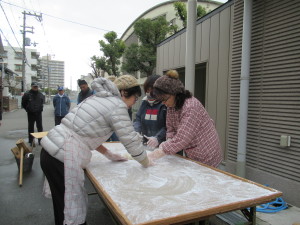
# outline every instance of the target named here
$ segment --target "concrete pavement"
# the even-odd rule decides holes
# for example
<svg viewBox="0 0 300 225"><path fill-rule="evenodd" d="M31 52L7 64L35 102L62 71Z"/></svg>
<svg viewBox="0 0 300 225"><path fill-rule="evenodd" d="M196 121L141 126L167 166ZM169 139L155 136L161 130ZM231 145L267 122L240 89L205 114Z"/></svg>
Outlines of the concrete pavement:
<svg viewBox="0 0 300 225"><path fill-rule="evenodd" d="M25 110L21 109L12 112L4 113L2 124L0 127L0 186L0 225L26 225L30 224L43 225L54 225L54 220L52 204L52 200L42 196L42 191L44 176L40 167L40 152L41 146L37 146L34 151L35 157L31 172L24 173L23 182L23 186L19 188L18 181L19 177L17 164L13 155L11 149L15 144L18 139L22 138L28 141L27 130L27 118ZM112 225L116 224L109 212L97 195L89 195L89 204L87 221L89 225ZM43 116L43 121L44 131L51 129L54 125L53 105L45 105ZM86 187L89 192L96 192L90 183L86 178Z"/></svg>
<svg viewBox="0 0 300 225"><path fill-rule="evenodd" d="M27 119L26 112L22 109L7 113L4 113L3 117L2 126L0 126L0 190L0 225L26 225L30 224L43 225L53 225L54 221L52 205L52 201L42 196L42 188L44 177L39 162L40 146L36 147L34 152L35 156L32 171L24 174L23 183L22 187L18 187L18 168L14 157L10 150L19 138L24 138L27 142ZM300 209L295 207L290 207L289 209L273 214L257 213L257 224L262 225L291 225L296 222L300 222ZM97 195L89 195L89 204L87 220L89 225L111 225L116 224L106 207ZM43 118L44 132L50 129L54 126L53 105L45 105L45 109L43 113ZM86 187L89 192L96 192L87 178L86 181ZM216 223L219 224L231 224L229 223Z"/></svg>

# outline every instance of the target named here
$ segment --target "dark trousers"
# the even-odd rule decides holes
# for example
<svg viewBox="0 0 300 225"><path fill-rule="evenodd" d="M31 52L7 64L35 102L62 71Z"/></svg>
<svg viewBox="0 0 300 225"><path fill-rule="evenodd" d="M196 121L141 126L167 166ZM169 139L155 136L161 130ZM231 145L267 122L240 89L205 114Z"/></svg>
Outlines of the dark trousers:
<svg viewBox="0 0 300 225"><path fill-rule="evenodd" d="M34 124L36 121L36 125L38 132L42 132L43 131L42 118L42 112L27 112L28 124L28 135L29 143L32 143L33 139L33 138L30 133L34 133Z"/></svg>
<svg viewBox="0 0 300 225"><path fill-rule="evenodd" d="M55 225L63 225L64 217L64 195L65 191L64 178L64 164L55 158L50 155L47 151L42 148L40 156L40 161L41 167L49 183L50 188L52 197L54 213L55 221ZM81 225L86 225L86 223L85 223Z"/></svg>
<svg viewBox="0 0 300 225"><path fill-rule="evenodd" d="M62 119L65 117L63 116L55 116L55 126L60 124Z"/></svg>
<svg viewBox="0 0 300 225"><path fill-rule="evenodd" d="M40 157L40 161L41 167L49 183L50 188L52 197L53 205L55 220L55 225L63 225L64 217L64 194L65 190L64 181L64 164L55 158L51 156L48 152L43 149L41 151Z"/></svg>

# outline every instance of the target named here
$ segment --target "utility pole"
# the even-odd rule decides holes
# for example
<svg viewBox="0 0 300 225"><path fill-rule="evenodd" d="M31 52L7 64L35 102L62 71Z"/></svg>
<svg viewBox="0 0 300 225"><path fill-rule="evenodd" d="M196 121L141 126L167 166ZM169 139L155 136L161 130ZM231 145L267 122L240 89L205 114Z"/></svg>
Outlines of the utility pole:
<svg viewBox="0 0 300 225"><path fill-rule="evenodd" d="M1 37L1 34L0 37L0 61L2 61L2 70L0 82L0 110L2 114L3 110L3 93L4 85L3 80L5 76L5 66L4 59L5 53Z"/></svg>
<svg viewBox="0 0 300 225"><path fill-rule="evenodd" d="M49 59L49 54L47 54L47 64L48 78L48 95L49 105L51 101L50 86L50 74Z"/></svg>
<svg viewBox="0 0 300 225"><path fill-rule="evenodd" d="M20 27L23 27L23 31L20 32L23 34L23 38L22 55L22 92L25 92L26 90L26 69L25 65L26 61L26 53L25 49L26 43L26 32L33 33L33 27L26 27L26 15L30 16L34 16L35 17L40 21L42 21L42 14L38 15L35 13L33 14L29 12L24 11L23 13L22 11L23 17L23 26ZM31 28L32 30L30 31L26 30L26 28Z"/></svg>

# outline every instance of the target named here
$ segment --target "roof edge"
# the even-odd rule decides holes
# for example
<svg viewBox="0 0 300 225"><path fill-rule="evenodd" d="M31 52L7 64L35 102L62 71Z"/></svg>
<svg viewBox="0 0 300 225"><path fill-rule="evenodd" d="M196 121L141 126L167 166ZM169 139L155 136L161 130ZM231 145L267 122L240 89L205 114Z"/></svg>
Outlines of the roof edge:
<svg viewBox="0 0 300 225"><path fill-rule="evenodd" d="M181 1L183 2L187 2L189 0L168 0L170 1L163 2L156 5L147 10L134 20L127 28L123 33L121 37L119 38L122 40L127 32L134 24L135 23L145 15L149 12L155 9L160 7L161 6ZM223 3L217 1L203 0L197 0L197 2L211 3L218 4L222 5ZM225 2L224 4L226 4Z"/></svg>
<svg viewBox="0 0 300 225"><path fill-rule="evenodd" d="M228 0L227 2L210 12L204 16L200 18L196 21L196 25L200 24L201 23L209 18L210 18L226 8L234 4L234 0ZM186 28L184 28L182 29L176 33L167 38L157 45L157 47L158 47L175 38L183 33L187 32L186 31Z"/></svg>

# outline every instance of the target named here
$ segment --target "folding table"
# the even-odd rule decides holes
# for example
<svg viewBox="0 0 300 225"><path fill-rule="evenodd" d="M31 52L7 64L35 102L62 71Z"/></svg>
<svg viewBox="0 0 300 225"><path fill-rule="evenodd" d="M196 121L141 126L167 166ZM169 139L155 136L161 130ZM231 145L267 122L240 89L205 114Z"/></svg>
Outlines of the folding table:
<svg viewBox="0 0 300 225"><path fill-rule="evenodd" d="M209 166L178 156L166 156L156 161L154 166L147 168L143 168L139 163L134 160L130 160L123 162L113 162L107 159L97 151L93 151L91 161L86 170L86 174L100 196L107 205L119 224L128 225L149 225L184 224L190 222L204 220L214 215L231 211L242 210L250 225L256 223L256 206L270 201L282 195L280 191L265 186ZM104 145L110 150L123 154L127 153L124 146L120 143L105 143Z"/></svg>

